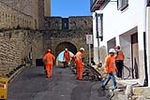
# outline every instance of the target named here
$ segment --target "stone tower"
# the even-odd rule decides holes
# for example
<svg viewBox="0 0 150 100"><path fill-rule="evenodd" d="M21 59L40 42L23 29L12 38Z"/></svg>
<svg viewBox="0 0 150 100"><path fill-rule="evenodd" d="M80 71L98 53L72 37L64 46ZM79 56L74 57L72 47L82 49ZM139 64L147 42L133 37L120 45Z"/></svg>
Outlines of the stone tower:
<svg viewBox="0 0 150 100"><path fill-rule="evenodd" d="M50 16L50 0L0 0L0 2L4 3L10 7L14 9L27 15L32 16L33 20L33 25L34 27L32 28L42 30L44 29L44 16Z"/></svg>
<svg viewBox="0 0 150 100"><path fill-rule="evenodd" d="M51 7L50 9L51 0L44 0L44 16L50 16L51 14Z"/></svg>

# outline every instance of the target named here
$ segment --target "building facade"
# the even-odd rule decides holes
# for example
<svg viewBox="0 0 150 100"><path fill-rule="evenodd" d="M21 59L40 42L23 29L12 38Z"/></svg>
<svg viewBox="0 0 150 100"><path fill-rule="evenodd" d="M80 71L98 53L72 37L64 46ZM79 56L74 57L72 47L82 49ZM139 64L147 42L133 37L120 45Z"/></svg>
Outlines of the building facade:
<svg viewBox="0 0 150 100"><path fill-rule="evenodd" d="M91 0L91 12L93 12L93 26L94 46L94 59L98 64L101 60L102 62L104 61L104 57L108 52L109 48L113 48L117 45L120 45L122 50L123 51L125 55L125 59L124 63L130 70L131 74L130 78L133 79L138 79L138 82L141 84L150 86L150 82L147 81L150 80L150 51L149 49L150 47L149 45L150 41L149 39L150 35L149 27L150 25L149 0L119 0L115 1L111 0Z"/></svg>

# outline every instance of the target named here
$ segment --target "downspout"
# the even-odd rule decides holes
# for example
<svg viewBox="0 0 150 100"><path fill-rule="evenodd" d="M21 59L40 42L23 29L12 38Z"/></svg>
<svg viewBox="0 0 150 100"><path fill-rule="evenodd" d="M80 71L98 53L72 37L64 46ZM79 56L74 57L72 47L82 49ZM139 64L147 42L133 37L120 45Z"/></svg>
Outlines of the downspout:
<svg viewBox="0 0 150 100"><path fill-rule="evenodd" d="M146 32L143 32L144 45L144 61L145 69L145 73L144 86L148 86L148 79L147 66L147 55L146 51L147 53L146 46Z"/></svg>
<svg viewBox="0 0 150 100"><path fill-rule="evenodd" d="M100 62L100 49L99 51L100 43L99 38L98 25L98 17L97 19L98 15L95 11L96 24L96 35L98 47L97 51L98 49L97 53L98 51L98 65Z"/></svg>
<svg viewBox="0 0 150 100"><path fill-rule="evenodd" d="M97 15L99 14L95 13L96 19L96 35L98 47L98 59L99 65L101 63L100 58L100 41L104 40L103 39L103 24L102 26L103 22L102 24L103 18L102 19L103 15L101 14Z"/></svg>
<svg viewBox="0 0 150 100"><path fill-rule="evenodd" d="M99 37L95 37L97 38L98 48L98 65L100 62L100 49L99 51L100 47L99 49L100 45ZM98 35L98 32L97 33Z"/></svg>
<svg viewBox="0 0 150 100"><path fill-rule="evenodd" d="M147 12L146 14L147 10L147 2L146 1L148 0L145 0L145 6L144 4L145 10L144 11L145 15L144 20L144 25L145 31L144 29L145 32L143 32L143 36L144 48L144 60L145 70L145 74L144 85L142 86L148 86L148 79L147 66L147 49L146 51L147 47L146 44L147 46L146 40L147 42L146 38L146 28L147 24L146 23L147 19L146 21L147 17Z"/></svg>

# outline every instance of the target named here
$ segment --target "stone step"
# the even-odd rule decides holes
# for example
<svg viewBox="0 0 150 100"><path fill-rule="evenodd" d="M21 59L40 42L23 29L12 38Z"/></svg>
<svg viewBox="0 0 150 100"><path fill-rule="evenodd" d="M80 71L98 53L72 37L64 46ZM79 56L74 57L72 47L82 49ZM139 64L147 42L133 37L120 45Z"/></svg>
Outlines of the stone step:
<svg viewBox="0 0 150 100"><path fill-rule="evenodd" d="M132 93L133 91L133 95L138 97L142 98L142 97L150 100L150 87L133 87L132 91L133 89Z"/></svg>

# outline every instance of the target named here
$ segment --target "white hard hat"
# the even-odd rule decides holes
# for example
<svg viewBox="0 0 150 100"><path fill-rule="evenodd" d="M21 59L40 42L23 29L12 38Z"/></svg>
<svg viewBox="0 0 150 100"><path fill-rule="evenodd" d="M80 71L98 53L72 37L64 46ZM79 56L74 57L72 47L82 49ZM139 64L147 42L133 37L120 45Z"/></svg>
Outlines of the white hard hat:
<svg viewBox="0 0 150 100"><path fill-rule="evenodd" d="M47 52L51 52L51 49L47 49Z"/></svg>
<svg viewBox="0 0 150 100"><path fill-rule="evenodd" d="M84 51L86 50L82 47L81 46L80 50Z"/></svg>
<svg viewBox="0 0 150 100"><path fill-rule="evenodd" d="M65 52L66 51L69 49L65 48Z"/></svg>
<svg viewBox="0 0 150 100"><path fill-rule="evenodd" d="M116 53L116 52L112 47L110 50L109 48L109 53Z"/></svg>

